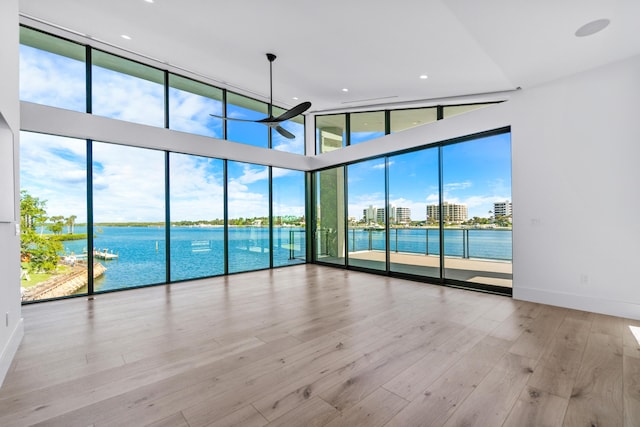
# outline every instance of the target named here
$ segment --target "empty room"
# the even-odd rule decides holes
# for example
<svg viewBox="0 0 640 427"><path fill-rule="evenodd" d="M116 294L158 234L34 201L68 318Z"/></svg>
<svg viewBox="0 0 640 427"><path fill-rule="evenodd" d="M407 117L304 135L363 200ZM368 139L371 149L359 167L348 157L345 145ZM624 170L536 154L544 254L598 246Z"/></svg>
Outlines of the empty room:
<svg viewBox="0 0 640 427"><path fill-rule="evenodd" d="M0 9L0 416L1 426L519 426L640 426L640 294L634 266L640 257L638 209L640 123L635 108L640 90L640 38L636 37L640 4L631 0L611 2L552 2L445 0L318 2L273 1L217 2L150 0L78 1L3 0Z"/></svg>

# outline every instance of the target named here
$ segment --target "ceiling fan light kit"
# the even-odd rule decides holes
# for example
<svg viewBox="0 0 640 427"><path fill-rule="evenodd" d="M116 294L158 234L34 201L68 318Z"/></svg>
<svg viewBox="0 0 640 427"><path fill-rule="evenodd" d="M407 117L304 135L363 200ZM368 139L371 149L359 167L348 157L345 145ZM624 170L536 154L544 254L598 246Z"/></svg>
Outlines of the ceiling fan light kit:
<svg viewBox="0 0 640 427"><path fill-rule="evenodd" d="M295 139L295 135L294 135L279 124L285 121L291 119L308 110L311 106L311 102L303 102L286 111L282 114L276 117L274 117L272 113L273 103L273 89L272 66L273 63L276 58L276 55L272 53L267 53L266 55L270 65L270 100L268 106L268 117L258 120L252 120L227 117L210 114L212 116L224 120L242 121L245 122L261 123L266 125L270 128L275 129L279 134L288 139Z"/></svg>

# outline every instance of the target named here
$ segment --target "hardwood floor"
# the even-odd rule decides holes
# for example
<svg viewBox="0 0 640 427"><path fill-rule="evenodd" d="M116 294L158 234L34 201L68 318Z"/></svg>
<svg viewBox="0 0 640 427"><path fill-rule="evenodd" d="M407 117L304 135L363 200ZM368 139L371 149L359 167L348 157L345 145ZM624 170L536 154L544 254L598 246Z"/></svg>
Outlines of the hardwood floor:
<svg viewBox="0 0 640 427"><path fill-rule="evenodd" d="M291 267L151 288L24 306L25 336L0 393L0 426L97 426L370 426L537 426L640 426L640 322L631 320L513 300L509 298L312 265Z"/></svg>

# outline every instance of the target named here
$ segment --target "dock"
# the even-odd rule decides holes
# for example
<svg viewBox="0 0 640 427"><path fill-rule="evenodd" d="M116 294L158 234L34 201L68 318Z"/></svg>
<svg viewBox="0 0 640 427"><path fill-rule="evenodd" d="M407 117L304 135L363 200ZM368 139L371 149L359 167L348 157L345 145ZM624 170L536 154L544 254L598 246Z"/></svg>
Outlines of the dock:
<svg viewBox="0 0 640 427"><path fill-rule="evenodd" d="M99 259L107 261L111 260L115 260L119 258L119 257L118 253L114 254L113 251L109 252L106 248L102 250L98 249L94 249L93 255L94 259Z"/></svg>

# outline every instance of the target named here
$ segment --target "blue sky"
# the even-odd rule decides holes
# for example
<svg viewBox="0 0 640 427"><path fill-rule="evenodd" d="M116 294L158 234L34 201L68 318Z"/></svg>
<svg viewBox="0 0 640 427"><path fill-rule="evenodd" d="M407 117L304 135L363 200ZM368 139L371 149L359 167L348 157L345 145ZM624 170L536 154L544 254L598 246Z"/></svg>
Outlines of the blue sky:
<svg viewBox="0 0 640 427"><path fill-rule="evenodd" d="M511 168L510 135L507 133L443 147L443 178L444 202L467 204L469 216L488 217L488 211L493 209L493 202L511 200ZM392 205L411 208L412 220L424 220L426 216L426 204L438 204L438 154L437 147L389 157L389 200ZM349 215L360 219L364 208L369 206L384 207L384 159L376 159L349 166L348 172L349 192Z"/></svg>
<svg viewBox="0 0 640 427"><path fill-rule="evenodd" d="M164 153L160 151L94 142L94 221L99 222L138 221L162 221L164 217ZM33 195L47 201L48 213L52 215L77 215L79 222L86 221L86 152L84 140L23 132L21 154L21 188L26 189ZM21 99L78 111L85 111L84 65L78 61L22 45L21 50ZM171 213L173 221L223 218L223 187L222 160L171 153ZM164 124L162 85L93 66L93 112L100 115L160 127ZM228 201L230 218L241 217L268 216L268 169L263 166L229 161ZM170 102L172 128L187 132L215 137L221 137L221 121L208 115L221 113L220 102L172 88ZM273 168L274 194L281 187L290 191L278 191L273 212L285 215L304 216L304 175L300 172ZM266 147L268 128L260 124L229 122L229 139ZM275 149L296 152L303 151L303 139L288 140L275 133L271 141ZM247 118L256 112L237 107L228 112L235 117ZM302 125L285 122L285 127L302 135Z"/></svg>
<svg viewBox="0 0 640 427"><path fill-rule="evenodd" d="M162 221L164 217L164 152L96 142L94 146L94 209L96 222L129 221ZM79 223L85 221L85 141L23 132L21 155L21 186L35 196L48 200L49 215L77 215ZM495 201L511 200L511 162L509 133L443 147L444 201L467 204L470 216L487 217ZM21 45L21 99L84 112L84 65L78 61ZM172 220L192 220L222 218L222 161L194 156L171 154ZM101 115L159 127L164 126L162 85L93 66L93 112ZM397 206L410 207L413 220L424 220L427 204L438 203L437 149L430 149L391 157L389 163L390 202ZM263 166L229 161L229 217L268 216L268 169ZM220 138L223 124L208 114L221 114L221 102L183 91L171 88L170 105L172 129ZM380 159L349 166L349 215L360 219L364 208L384 206L384 160ZM274 168L274 214L303 216L304 212L304 175L300 172ZM268 129L260 124L228 122L229 139L266 147ZM291 141L274 132L274 149L302 153L303 137ZM263 114L236 107L228 109L231 116L241 118L262 118ZM285 127L302 135L303 125L287 122Z"/></svg>

